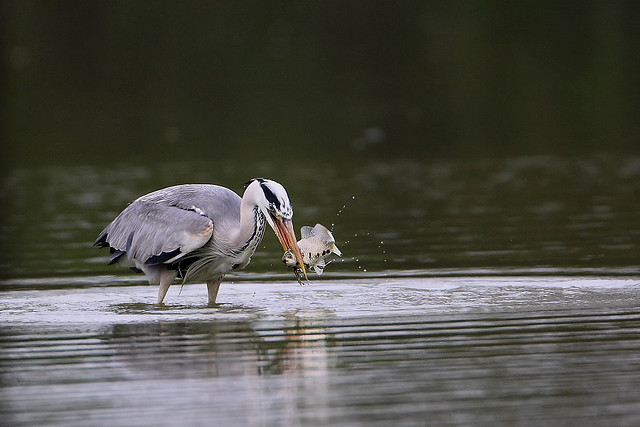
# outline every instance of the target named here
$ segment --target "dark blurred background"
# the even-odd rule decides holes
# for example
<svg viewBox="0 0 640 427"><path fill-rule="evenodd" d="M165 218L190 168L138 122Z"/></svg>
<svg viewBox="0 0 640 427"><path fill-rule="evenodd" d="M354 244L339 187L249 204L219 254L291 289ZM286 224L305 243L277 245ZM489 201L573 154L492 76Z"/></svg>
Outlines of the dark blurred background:
<svg viewBox="0 0 640 427"><path fill-rule="evenodd" d="M529 154L581 154L604 150L625 153L640 153L640 2L634 1L282 1L19 1L2 1L2 46L4 62L2 77L4 159L11 165L99 163L127 160L141 162L182 159L273 158L279 154L305 161L316 158L343 159L402 157L495 156Z"/></svg>

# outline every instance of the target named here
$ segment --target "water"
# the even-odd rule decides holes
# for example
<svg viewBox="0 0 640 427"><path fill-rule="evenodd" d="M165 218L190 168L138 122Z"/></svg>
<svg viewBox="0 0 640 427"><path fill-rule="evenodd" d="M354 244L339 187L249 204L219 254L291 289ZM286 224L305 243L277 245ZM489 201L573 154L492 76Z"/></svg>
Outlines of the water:
<svg viewBox="0 0 640 427"><path fill-rule="evenodd" d="M10 207L3 222L3 277L0 287L0 409L3 425L381 425L637 425L640 420L640 222L640 158L594 155L582 158L534 157L423 162L412 161L316 164L288 170L274 163L174 163L143 167L132 164L10 170L2 188ZM302 287L280 263L281 249L269 232L248 268L224 281L215 307L207 307L205 285L173 285L162 307L154 305L157 289L126 270L106 266L106 252L90 247L98 232L131 200L147 191L181 182L217 182L241 192L241 183L254 176L271 176L285 184L294 200L296 228L317 222L330 226L344 255Z"/></svg>

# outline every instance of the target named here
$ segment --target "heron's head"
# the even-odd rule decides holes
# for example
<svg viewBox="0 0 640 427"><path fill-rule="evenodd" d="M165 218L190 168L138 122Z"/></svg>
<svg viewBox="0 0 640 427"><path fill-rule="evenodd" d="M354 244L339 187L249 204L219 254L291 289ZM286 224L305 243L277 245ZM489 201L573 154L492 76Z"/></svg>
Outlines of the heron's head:
<svg viewBox="0 0 640 427"><path fill-rule="evenodd" d="M264 215L268 223L276 234L284 250L292 250L298 262L306 277L306 273L301 253L297 243L292 221L293 213L292 204L287 190L280 184L272 180L261 178L257 178L250 181L245 191L245 198L248 194L256 205Z"/></svg>

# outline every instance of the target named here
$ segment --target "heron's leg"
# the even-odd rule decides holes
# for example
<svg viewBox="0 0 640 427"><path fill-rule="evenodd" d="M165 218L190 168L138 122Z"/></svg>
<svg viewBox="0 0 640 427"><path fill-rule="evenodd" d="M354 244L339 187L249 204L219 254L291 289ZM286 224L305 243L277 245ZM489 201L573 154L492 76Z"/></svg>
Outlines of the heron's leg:
<svg viewBox="0 0 640 427"><path fill-rule="evenodd" d="M215 304L220 285L223 278L224 277L221 277L217 279L212 281L207 281L208 296L208 300L209 304Z"/></svg>
<svg viewBox="0 0 640 427"><path fill-rule="evenodd" d="M160 278L158 296L157 304L162 304L168 290L170 286L173 282L176 276L176 272L171 271L167 270L160 274Z"/></svg>

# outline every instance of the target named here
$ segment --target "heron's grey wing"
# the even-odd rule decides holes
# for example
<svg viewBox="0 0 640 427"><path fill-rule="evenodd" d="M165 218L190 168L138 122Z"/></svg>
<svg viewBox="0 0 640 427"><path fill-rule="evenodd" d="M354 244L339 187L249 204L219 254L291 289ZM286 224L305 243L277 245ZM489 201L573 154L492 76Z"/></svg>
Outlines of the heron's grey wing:
<svg viewBox="0 0 640 427"><path fill-rule="evenodd" d="M109 246L117 252L125 252L130 259L149 264L156 264L175 261L190 252L203 246L212 236L214 225L211 219L194 210L185 209L167 204L148 202L142 199L138 199L130 205L110 224L103 231L96 241L96 245Z"/></svg>

